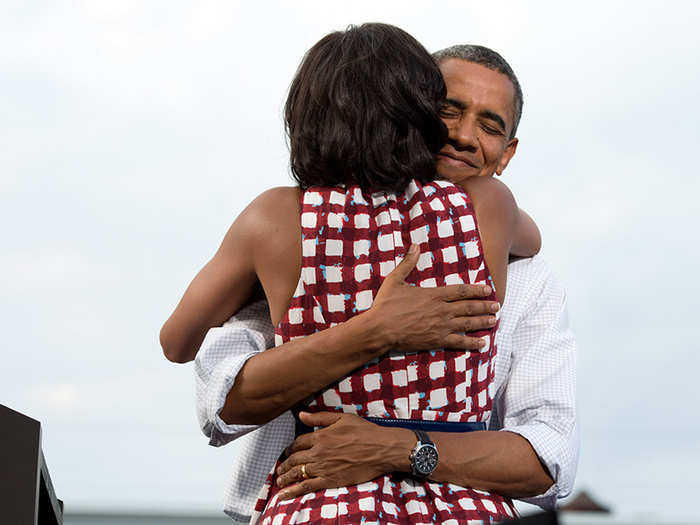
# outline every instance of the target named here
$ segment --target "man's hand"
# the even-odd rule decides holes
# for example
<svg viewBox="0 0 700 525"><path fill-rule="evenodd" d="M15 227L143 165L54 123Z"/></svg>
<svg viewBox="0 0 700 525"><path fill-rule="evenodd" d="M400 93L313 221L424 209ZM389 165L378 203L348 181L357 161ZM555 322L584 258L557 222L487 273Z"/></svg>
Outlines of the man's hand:
<svg viewBox="0 0 700 525"><path fill-rule="evenodd" d="M410 472L409 454L417 442L414 432L403 428L388 428L371 423L356 415L330 412L309 413L301 412L300 419L308 426L324 427L317 431L299 436L287 450L288 457L277 469L280 499L289 499L323 489L343 487L366 482L391 472ZM453 483L460 486L495 492L515 498L530 497L542 494L553 484L553 480L545 469L528 441L520 435L510 432L481 431L464 433L432 432L431 436L440 452L440 461L436 470L430 477L432 481ZM302 465L308 478L304 479Z"/></svg>
<svg viewBox="0 0 700 525"><path fill-rule="evenodd" d="M369 481L388 472L409 469L409 455L416 441L411 430L380 427L356 415L330 412L311 413L301 412L300 419L310 427L324 427L317 431L299 436L287 450L288 457L278 468L278 485L284 489L279 494L280 499L290 499L307 493L330 488L344 487ZM304 479L302 465L308 478Z"/></svg>
<svg viewBox="0 0 700 525"><path fill-rule="evenodd" d="M485 344L480 338L465 335L465 333L491 328L497 322L493 314L499 310L499 302L483 300L492 292L490 286L465 284L431 288L422 288L407 284L405 280L415 267L419 259L420 251L417 245L412 245L403 260L384 280L367 314L374 316L378 325L378 329L386 340L386 347L406 351L416 351L444 347L468 350L477 350Z"/></svg>

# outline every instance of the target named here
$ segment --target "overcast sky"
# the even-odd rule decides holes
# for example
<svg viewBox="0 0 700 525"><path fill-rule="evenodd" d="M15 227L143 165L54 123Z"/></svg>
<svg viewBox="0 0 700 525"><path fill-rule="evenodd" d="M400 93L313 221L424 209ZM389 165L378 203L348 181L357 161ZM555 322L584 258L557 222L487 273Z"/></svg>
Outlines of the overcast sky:
<svg viewBox="0 0 700 525"><path fill-rule="evenodd" d="M503 179L542 228L543 253L567 288L571 320L578 339L578 386L582 442L577 488L587 488L621 514L639 518L700 517L697 505L700 472L697 313L699 247L697 229L700 52L700 8L689 2L430 2L151 2L109 0L78 2L3 2L0 8L0 276L0 315L3 333L0 402L42 421L45 453L58 495L71 508L221 509L222 486L236 445L211 449L195 423L192 366L172 365L162 357L156 334L193 276L210 257L233 219L253 197L269 187L290 184L281 115L286 89L304 52L329 31L368 21L390 22L410 32L431 51L456 43L479 43L501 51L519 76L526 97L518 151Z"/></svg>

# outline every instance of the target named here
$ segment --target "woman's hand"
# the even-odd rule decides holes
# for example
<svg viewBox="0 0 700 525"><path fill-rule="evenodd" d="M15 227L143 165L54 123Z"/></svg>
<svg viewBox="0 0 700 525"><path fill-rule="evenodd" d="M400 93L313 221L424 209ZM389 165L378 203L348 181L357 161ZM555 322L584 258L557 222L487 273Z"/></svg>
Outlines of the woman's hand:
<svg viewBox="0 0 700 525"><path fill-rule="evenodd" d="M410 470L409 455L416 442L414 433L406 429L381 427L353 414L323 412L312 414L301 411L300 418L304 424L313 427L324 427L319 430L299 436L287 450L288 457L277 469L277 484L283 488L278 496L282 501L320 490L348 486L370 481L388 472Z"/></svg>

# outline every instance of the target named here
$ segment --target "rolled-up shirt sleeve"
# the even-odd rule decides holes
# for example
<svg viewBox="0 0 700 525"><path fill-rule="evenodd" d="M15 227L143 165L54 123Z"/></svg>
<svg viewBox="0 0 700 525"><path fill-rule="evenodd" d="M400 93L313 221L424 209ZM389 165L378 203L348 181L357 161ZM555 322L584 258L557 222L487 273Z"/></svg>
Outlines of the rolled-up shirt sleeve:
<svg viewBox="0 0 700 525"><path fill-rule="evenodd" d="M270 319L267 301L258 301L244 308L223 325L209 330L202 344L195 360L196 404L200 427L212 446L221 446L258 428L260 425L232 425L226 423L219 417L227 396L238 374L248 359L274 345L274 332Z"/></svg>
<svg viewBox="0 0 700 525"><path fill-rule="evenodd" d="M516 433L527 439L553 479L555 483L543 494L522 500L546 508L554 508L557 499L567 496L572 490L578 461L579 439L576 417L575 378L575 339L569 326L565 291L548 269L544 268L536 287L530 288L528 296L528 307L520 318L513 334L511 368L503 391L496 399L496 407L503 430Z"/></svg>

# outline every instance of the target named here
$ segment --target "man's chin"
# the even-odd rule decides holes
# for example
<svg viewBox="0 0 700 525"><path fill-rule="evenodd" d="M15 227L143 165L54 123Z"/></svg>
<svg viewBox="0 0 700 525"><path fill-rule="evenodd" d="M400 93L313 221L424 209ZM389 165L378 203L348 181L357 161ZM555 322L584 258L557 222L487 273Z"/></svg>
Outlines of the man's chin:
<svg viewBox="0 0 700 525"><path fill-rule="evenodd" d="M468 178L478 175L478 171L472 168L457 168L457 167L448 165L442 161L438 160L436 168L437 168L438 176L455 184L458 184Z"/></svg>

